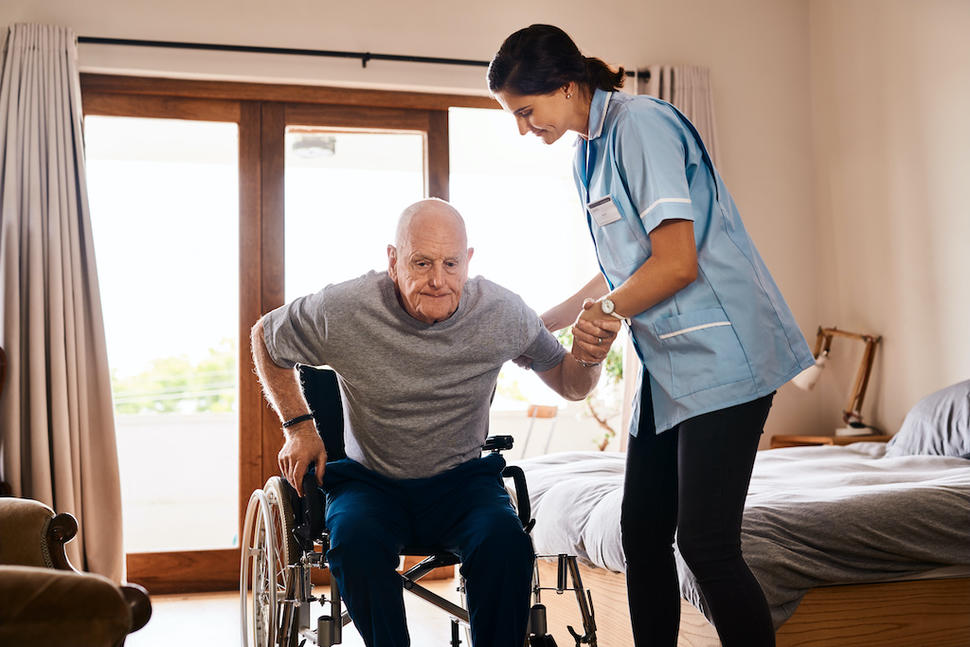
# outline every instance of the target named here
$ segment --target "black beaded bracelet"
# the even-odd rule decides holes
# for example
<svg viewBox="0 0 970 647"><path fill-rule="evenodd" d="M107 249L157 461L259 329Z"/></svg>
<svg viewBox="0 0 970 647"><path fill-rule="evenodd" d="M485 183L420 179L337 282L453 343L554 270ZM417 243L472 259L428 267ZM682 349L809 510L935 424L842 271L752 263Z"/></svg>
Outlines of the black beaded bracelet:
<svg viewBox="0 0 970 647"><path fill-rule="evenodd" d="M309 413L292 418L282 423L282 428L288 428L290 427L308 420L313 420L313 415Z"/></svg>

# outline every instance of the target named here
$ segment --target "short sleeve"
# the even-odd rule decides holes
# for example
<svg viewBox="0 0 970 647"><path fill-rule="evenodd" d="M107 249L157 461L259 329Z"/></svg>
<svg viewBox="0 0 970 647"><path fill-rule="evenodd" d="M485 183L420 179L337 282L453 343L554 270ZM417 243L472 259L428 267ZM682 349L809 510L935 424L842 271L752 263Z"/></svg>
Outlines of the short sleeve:
<svg viewBox="0 0 970 647"><path fill-rule="evenodd" d="M266 314L263 319L263 330L264 340L268 353L275 364L285 368L291 368L297 364L316 366L325 364L327 332L326 317L326 288L318 292L298 298Z"/></svg>
<svg viewBox="0 0 970 647"><path fill-rule="evenodd" d="M522 354L532 359L532 369L537 372L543 372L556 367L563 361L566 351L557 338L542 325L541 320L536 316L539 323L537 333L531 343Z"/></svg>
<svg viewBox="0 0 970 647"><path fill-rule="evenodd" d="M694 220L687 177L688 151L688 133L674 112L660 104L627 109L618 116L615 131L614 152L621 177L646 231L650 232L666 219Z"/></svg>

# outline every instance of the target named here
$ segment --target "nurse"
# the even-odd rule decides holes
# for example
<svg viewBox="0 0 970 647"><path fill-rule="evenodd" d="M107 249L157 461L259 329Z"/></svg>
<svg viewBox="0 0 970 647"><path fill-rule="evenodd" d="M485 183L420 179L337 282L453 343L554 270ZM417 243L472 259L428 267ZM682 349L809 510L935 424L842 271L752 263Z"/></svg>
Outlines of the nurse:
<svg viewBox="0 0 970 647"><path fill-rule="evenodd" d="M740 542L741 518L755 456L775 390L815 362L805 339L743 225L737 209L694 127L677 109L662 100L619 92L625 76L596 58L584 57L565 31L549 25L532 25L507 37L487 70L489 90L506 110L514 115L521 134L533 133L549 145L570 131L578 134L573 175L602 271L572 297L542 315L550 330L567 326L578 316L595 322L619 317L627 321L642 365L641 391L630 432L621 519L630 611L636 645L675 646L679 627L680 593L673 547L676 531L677 547L695 577L723 646L774 646L774 629L764 594L743 559Z"/></svg>

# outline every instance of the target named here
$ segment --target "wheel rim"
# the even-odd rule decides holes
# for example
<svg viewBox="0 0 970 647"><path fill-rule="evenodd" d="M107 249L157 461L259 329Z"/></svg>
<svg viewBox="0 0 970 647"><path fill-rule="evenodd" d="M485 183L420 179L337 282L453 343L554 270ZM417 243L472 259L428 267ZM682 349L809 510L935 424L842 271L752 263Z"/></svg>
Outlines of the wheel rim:
<svg viewBox="0 0 970 647"><path fill-rule="evenodd" d="M260 647L270 647L275 641L276 589L273 575L275 559L273 553L274 546L272 540L272 523L267 514L260 514L254 536L259 547L253 554L253 575L254 643Z"/></svg>
<svg viewBox="0 0 970 647"><path fill-rule="evenodd" d="M248 608L251 603L250 592L250 566L253 547L252 532L259 509L259 497L262 491L258 490L253 492L248 503L240 546L240 613L241 625L240 634L242 647L249 647L249 636L250 632Z"/></svg>
<svg viewBox="0 0 970 647"><path fill-rule="evenodd" d="M243 537L240 584L241 594L242 647L269 647L275 644L278 612L278 592L276 583L279 558L273 538L275 534L275 526L270 504L266 495L262 490L256 490L250 498Z"/></svg>

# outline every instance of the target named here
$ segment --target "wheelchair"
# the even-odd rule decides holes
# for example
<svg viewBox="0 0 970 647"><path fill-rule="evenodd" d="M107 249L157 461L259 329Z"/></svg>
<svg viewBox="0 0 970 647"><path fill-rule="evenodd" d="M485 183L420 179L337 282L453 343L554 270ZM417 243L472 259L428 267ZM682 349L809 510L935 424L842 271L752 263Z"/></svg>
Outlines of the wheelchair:
<svg viewBox="0 0 970 647"><path fill-rule="evenodd" d="M253 492L248 503L241 545L240 600L242 647L329 647L342 643L342 629L352 621L343 606L336 578L330 577L329 591L314 594L313 569L327 570L328 533L324 523L326 501L311 471L303 479L304 498L298 497L294 488L278 475L270 478L263 488ZM542 591L574 592L582 621L582 634L569 625L567 629L578 647L584 645L597 646L595 617L591 593L584 591L575 555L535 555L558 560L557 581L554 587L541 586L538 567L534 568L531 606L525 647L557 647L554 638L547 633L545 608L541 601ZM343 458L343 415L336 375L332 370L299 366L301 385L328 453L328 461ZM435 568L459 564L459 556L445 550L409 547L402 554L427 556L424 560L400 574L402 588L442 610L450 618L451 647L459 647L462 633L469 644L469 613L465 604L464 580L459 577L460 606L417 583ZM517 515L528 534L534 526L524 472L517 466L505 466L502 476L512 482ZM501 452L512 448L512 436L491 436L483 445L483 452ZM310 606L319 605L320 615L313 621Z"/></svg>

